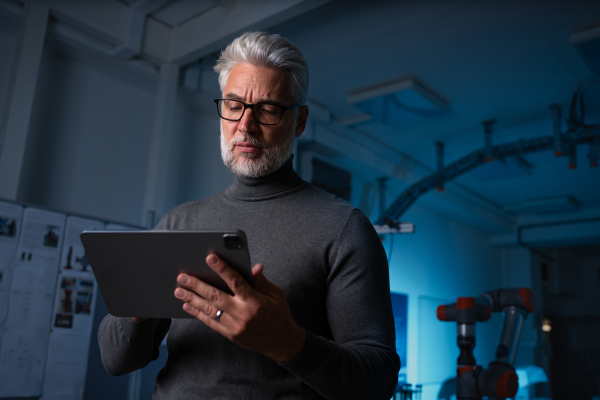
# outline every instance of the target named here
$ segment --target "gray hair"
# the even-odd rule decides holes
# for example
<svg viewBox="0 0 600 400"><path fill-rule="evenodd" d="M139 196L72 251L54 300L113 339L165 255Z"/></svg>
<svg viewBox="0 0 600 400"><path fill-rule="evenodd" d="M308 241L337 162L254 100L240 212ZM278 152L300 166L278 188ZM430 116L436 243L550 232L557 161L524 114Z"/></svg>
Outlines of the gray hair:
<svg viewBox="0 0 600 400"><path fill-rule="evenodd" d="M270 35L264 32L246 32L236 39L228 46L222 52L214 68L219 74L219 82L222 93L224 91L230 71L236 64L244 62L254 65L272 68L285 71L289 77L291 94L297 104L304 105L306 100L309 82L308 65L298 48L289 41L277 34Z"/></svg>

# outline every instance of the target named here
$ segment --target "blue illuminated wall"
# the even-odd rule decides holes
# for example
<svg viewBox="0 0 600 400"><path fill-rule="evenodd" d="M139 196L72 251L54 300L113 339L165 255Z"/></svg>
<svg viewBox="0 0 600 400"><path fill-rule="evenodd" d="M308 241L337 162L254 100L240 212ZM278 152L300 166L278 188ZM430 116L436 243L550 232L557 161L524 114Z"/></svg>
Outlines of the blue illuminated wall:
<svg viewBox="0 0 600 400"><path fill-rule="evenodd" d="M407 314L408 306L407 308L408 297L407 295L396 293L391 293L392 308L393 310L396 334L396 350L400 358L401 364L401 368L398 374L398 382L399 384L407 382L406 378L407 362L407 320L408 316Z"/></svg>
<svg viewBox="0 0 600 400"><path fill-rule="evenodd" d="M407 333L406 376L408 383L423 385L423 399L436 399L442 384L455 375L456 359L459 353L456 344L456 323L438 322L435 311L438 305L454 302L458 296L475 296L481 292L501 287L503 283L502 264L502 249L490 245L489 236L446 217L414 205L402 219L416 224L416 233L394 236L392 256L390 262L390 288L393 293L406 293L407 305ZM501 327L501 315L493 315L489 322L477 325L477 345L474 351L478 364L487 365L492 359ZM384 235L384 246L389 255L391 241L390 235Z"/></svg>

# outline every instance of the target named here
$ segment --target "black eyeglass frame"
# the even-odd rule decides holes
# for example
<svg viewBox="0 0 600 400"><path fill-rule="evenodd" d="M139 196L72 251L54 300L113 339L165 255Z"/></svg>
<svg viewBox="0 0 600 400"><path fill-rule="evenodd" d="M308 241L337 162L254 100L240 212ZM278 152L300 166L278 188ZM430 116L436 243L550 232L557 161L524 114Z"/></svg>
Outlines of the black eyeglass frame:
<svg viewBox="0 0 600 400"><path fill-rule="evenodd" d="M256 122L262 125L278 125L281 121L283 117L285 111L296 108L301 106L300 104L296 104L288 107L277 104L262 102L264 103L248 104L237 99L219 98L215 98L214 101L217 107L218 113L221 118L225 120L232 121L237 121L241 120L247 108L251 109ZM278 107L282 109L280 120L276 123L272 123L272 124L260 122L255 114L254 107L258 105L269 105ZM221 114L219 106L219 102L225 100L238 102L244 105L244 109L241 115L238 119L231 119L223 117Z"/></svg>

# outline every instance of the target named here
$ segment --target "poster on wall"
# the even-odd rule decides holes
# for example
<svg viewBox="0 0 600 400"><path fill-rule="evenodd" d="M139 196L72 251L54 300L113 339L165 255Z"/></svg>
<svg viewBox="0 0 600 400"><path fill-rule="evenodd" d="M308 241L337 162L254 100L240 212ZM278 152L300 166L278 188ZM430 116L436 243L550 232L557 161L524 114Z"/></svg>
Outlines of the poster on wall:
<svg viewBox="0 0 600 400"><path fill-rule="evenodd" d="M92 329L97 290L95 280L93 275L79 271L75 272L61 273L57 283L56 296L54 304L54 314L51 327L53 334L70 333L76 332L89 334Z"/></svg>
<svg viewBox="0 0 600 400"><path fill-rule="evenodd" d="M91 338L89 334L66 333L68 334L51 335L48 347L48 355L42 393L42 399L47 399L53 396L69 395L71 399L77 398L82 395L85 387L85 382L87 369L89 346Z"/></svg>
<svg viewBox="0 0 600 400"><path fill-rule="evenodd" d="M62 240L64 235L65 214L30 208L26 208L23 213L22 232L19 242L17 253L16 264L26 266L48 268L57 268L60 256Z"/></svg>
<svg viewBox="0 0 600 400"><path fill-rule="evenodd" d="M12 267L15 261L17 251L18 239L20 234L23 209L21 205L14 204L6 202L0 202L0 344L2 340L2 331L7 318L10 291L12 276Z"/></svg>
<svg viewBox="0 0 600 400"><path fill-rule="evenodd" d="M12 277L9 293L9 306L0 349L0 375L4 381L0 388L0 397L23 396L39 396L42 388L49 336L48 327L51 316L59 265L60 252L64 230L65 215L33 208L24 208L15 260L11 270Z"/></svg>
<svg viewBox="0 0 600 400"><path fill-rule="evenodd" d="M80 239L80 234L85 230L103 230L105 226L103 222L95 220L69 216L66 221L65 234L60 265L60 273L56 283L53 316L50 327L54 334L79 332L80 333L90 333L92 328L96 298L96 282L84 248Z"/></svg>
<svg viewBox="0 0 600 400"><path fill-rule="evenodd" d="M406 383L407 377L407 315L408 295L396 293L391 293L391 297L396 333L396 350L400 358L401 364L401 368L398 374L398 384L400 385Z"/></svg>
<svg viewBox="0 0 600 400"><path fill-rule="evenodd" d="M5 328L24 329L42 329L47 330L51 315L58 271L60 248L65 218L64 214L56 213L30 208L24 210L22 226L23 231L17 249L17 258L13 267L8 312Z"/></svg>
<svg viewBox="0 0 600 400"><path fill-rule="evenodd" d="M0 398L5 397L31 397L38 396L41 392L43 382L48 340L49 335L47 329L41 330L31 330L14 329L5 331L0 352L0 375L2 384L0 384Z"/></svg>
<svg viewBox="0 0 600 400"><path fill-rule="evenodd" d="M4 202L0 202L0 268L2 268L13 264L17 249L18 239L20 232L23 209L24 208L20 205Z"/></svg>
<svg viewBox="0 0 600 400"><path fill-rule="evenodd" d="M96 220L81 218L79 217L69 216L66 221L65 234L65 238L62 250L61 262L60 266L61 272L65 272L78 271L92 275L85 250L80 239L80 234L85 230L102 230L106 227L104 223Z"/></svg>

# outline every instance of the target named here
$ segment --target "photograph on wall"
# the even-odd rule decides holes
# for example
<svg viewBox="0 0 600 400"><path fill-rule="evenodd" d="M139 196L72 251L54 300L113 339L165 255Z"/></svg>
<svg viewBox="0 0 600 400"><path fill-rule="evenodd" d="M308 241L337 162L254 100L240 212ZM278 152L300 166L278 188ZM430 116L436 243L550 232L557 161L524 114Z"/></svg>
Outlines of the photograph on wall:
<svg viewBox="0 0 600 400"><path fill-rule="evenodd" d="M105 224L99 221L77 217L69 216L66 221L65 236L62 251L60 269L65 272L74 271L86 272L92 275L91 267L89 263L87 255L81 242L80 235L83 231L90 230L105 230Z"/></svg>
<svg viewBox="0 0 600 400"><path fill-rule="evenodd" d="M91 306L94 290L94 281L92 280L80 279L78 283L77 290L77 294L75 306L75 314L82 314L91 315Z"/></svg>
<svg viewBox="0 0 600 400"><path fill-rule="evenodd" d="M13 264L17 249L17 243L21 227L21 223L23 211L23 207L19 205L0 201L0 269L10 266Z"/></svg>
<svg viewBox="0 0 600 400"><path fill-rule="evenodd" d="M73 304L73 295L76 289L77 278L73 277L67 276L62 276L60 280L60 284L59 291L58 295L59 299L57 312L62 313L71 313L72 315L74 309Z"/></svg>
<svg viewBox="0 0 600 400"><path fill-rule="evenodd" d="M90 274L79 271L72 271L68 273L62 272L59 277L54 306L55 313L52 323L53 332L59 331L84 333L91 332L95 303L96 283L94 279Z"/></svg>
<svg viewBox="0 0 600 400"><path fill-rule="evenodd" d="M17 230L17 218L6 217L0 214L0 236L11 238L16 238Z"/></svg>
<svg viewBox="0 0 600 400"><path fill-rule="evenodd" d="M392 306L394 318L396 334L396 350L400 358L401 364L401 368L398 374L398 384L406 383L407 365L407 313L408 295L396 293L391 293Z"/></svg>
<svg viewBox="0 0 600 400"><path fill-rule="evenodd" d="M46 228L46 233L43 240L43 245L47 247L58 247L58 245L60 234L60 228L59 226L51 225L47 225Z"/></svg>
<svg viewBox="0 0 600 400"><path fill-rule="evenodd" d="M52 268L57 272L62 245L64 238L64 227L66 216L63 214L32 208L25 208L23 215L23 219L16 260L16 264L39 267Z"/></svg>

